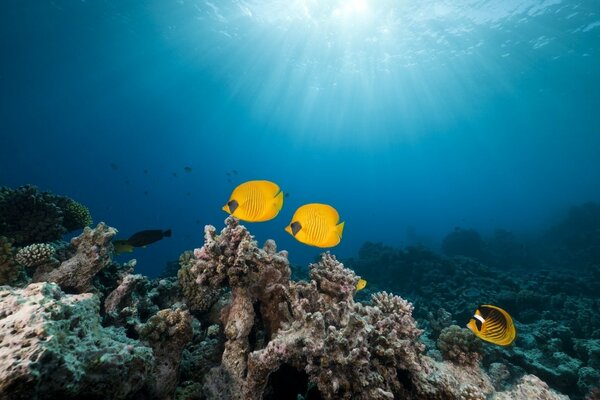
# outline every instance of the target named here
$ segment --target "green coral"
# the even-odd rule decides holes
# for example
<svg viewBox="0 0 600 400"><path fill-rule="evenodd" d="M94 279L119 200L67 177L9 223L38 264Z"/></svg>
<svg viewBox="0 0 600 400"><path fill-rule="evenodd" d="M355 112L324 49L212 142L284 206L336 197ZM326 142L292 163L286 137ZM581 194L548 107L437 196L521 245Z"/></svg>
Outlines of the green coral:
<svg viewBox="0 0 600 400"><path fill-rule="evenodd" d="M35 186L28 185L13 189L0 186L0 235L11 238L15 246L25 246L30 244L50 242L61 239L62 235L73 230L81 228L91 223L91 217L88 209L68 197L60 196L47 192L39 191Z"/></svg>
<svg viewBox="0 0 600 400"><path fill-rule="evenodd" d="M93 221L89 209L80 203L68 198L65 198L61 203L61 207L63 211L63 226L69 231L80 229L92 225Z"/></svg>

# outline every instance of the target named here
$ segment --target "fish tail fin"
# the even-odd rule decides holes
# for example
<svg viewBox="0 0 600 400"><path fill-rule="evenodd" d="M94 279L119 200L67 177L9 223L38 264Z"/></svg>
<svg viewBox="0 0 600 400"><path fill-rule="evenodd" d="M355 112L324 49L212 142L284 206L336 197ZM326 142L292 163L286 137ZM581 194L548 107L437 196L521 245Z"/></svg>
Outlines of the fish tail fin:
<svg viewBox="0 0 600 400"><path fill-rule="evenodd" d="M163 236L166 237L171 237L172 233L171 229L167 229L169 230L166 230L163 232Z"/></svg>
<svg viewBox="0 0 600 400"><path fill-rule="evenodd" d="M342 222L335 227L337 235L338 235L341 240L345 223L345 222L346 221Z"/></svg>

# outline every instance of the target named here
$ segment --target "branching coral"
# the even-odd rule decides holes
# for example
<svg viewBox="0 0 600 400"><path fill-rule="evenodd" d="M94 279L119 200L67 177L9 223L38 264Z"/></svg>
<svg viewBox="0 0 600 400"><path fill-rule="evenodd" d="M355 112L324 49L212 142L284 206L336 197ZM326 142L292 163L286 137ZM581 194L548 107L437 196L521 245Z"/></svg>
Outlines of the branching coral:
<svg viewBox="0 0 600 400"><path fill-rule="evenodd" d="M27 267L35 267L51 262L53 257L55 253L55 249L52 245L45 243L37 243L22 248L16 253L15 260L20 264Z"/></svg>

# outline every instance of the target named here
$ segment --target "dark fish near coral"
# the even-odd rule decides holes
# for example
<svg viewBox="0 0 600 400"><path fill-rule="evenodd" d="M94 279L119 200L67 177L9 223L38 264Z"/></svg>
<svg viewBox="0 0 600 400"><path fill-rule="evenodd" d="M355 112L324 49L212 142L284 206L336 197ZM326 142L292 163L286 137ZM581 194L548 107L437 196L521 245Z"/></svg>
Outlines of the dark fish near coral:
<svg viewBox="0 0 600 400"><path fill-rule="evenodd" d="M480 305L467 326L475 335L484 340L497 345L506 346L510 345L516 339L516 329L510 315L504 310L498 307L491 305Z"/></svg>
<svg viewBox="0 0 600 400"><path fill-rule="evenodd" d="M192 168L188 166L186 166L185 168L184 166L184 171L188 173L191 173L192 172Z"/></svg>
<svg viewBox="0 0 600 400"><path fill-rule="evenodd" d="M126 242L130 245L134 247L143 247L160 240L164 237L171 237L171 229L163 231L164 230L146 230L138 232L131 236Z"/></svg>

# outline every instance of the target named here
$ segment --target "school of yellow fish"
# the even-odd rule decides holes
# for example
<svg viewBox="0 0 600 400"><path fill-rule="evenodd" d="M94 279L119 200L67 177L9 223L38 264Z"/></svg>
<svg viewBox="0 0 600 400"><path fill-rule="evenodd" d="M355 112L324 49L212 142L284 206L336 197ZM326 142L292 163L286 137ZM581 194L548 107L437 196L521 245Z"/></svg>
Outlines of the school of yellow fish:
<svg viewBox="0 0 600 400"><path fill-rule="evenodd" d="M323 248L335 247L341 241L345 222L340 222L340 217L336 209L328 204L312 203L300 206L294 213L291 221L284 229L298 241L308 245ZM254 180L242 183L234 189L228 201L222 209L231 215L241 220L249 222L263 222L275 218L283 207L284 193L278 185L266 180ZM516 328L510 315L506 311L499 307L491 305L480 305L467 325L476 336L485 341L502 346L507 346L513 343L516 337ZM354 289L358 292L366 287L367 281L360 278Z"/></svg>

